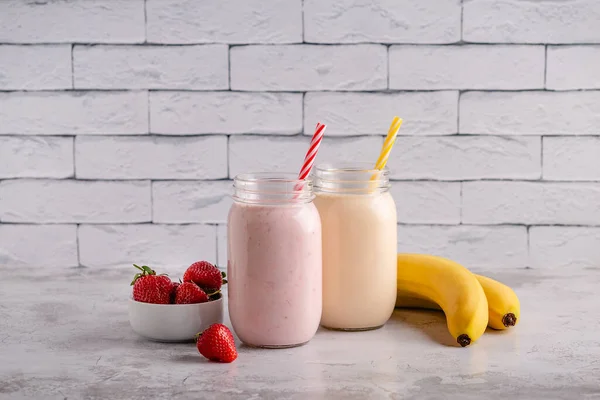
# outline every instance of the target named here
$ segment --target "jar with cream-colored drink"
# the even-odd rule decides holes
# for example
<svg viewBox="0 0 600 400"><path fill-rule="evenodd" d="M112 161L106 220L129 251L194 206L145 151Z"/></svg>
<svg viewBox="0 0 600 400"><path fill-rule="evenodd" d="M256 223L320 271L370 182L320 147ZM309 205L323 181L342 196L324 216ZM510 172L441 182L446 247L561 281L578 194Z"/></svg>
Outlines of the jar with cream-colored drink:
<svg viewBox="0 0 600 400"><path fill-rule="evenodd" d="M296 175L284 174L259 173L238 175L234 181L234 202L228 215L228 299L229 313L233 329L243 343L257 347L291 347L306 343L313 337L319 327L322 303L322 243L320 218L313 201L314 196L310 181L299 181Z"/></svg>
<svg viewBox="0 0 600 400"><path fill-rule="evenodd" d="M397 219L395 203L389 191L388 170L378 171L370 165L357 163L348 165L317 165L314 172L315 203L321 218L323 245L323 307L321 323L326 328L340 330L366 330L378 328L385 324L393 312L396 298Z"/></svg>

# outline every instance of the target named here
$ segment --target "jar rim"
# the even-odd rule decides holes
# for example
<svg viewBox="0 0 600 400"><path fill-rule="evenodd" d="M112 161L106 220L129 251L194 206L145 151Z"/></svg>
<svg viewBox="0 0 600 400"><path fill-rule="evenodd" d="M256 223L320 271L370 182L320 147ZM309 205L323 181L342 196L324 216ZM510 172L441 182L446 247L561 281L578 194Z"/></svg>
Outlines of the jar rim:
<svg viewBox="0 0 600 400"><path fill-rule="evenodd" d="M287 172L257 172L253 173L242 173L235 176L234 179L235 182L246 183L271 182L277 182L290 184L291 183L295 184L308 183L312 182L312 178L308 177L304 180L298 179L298 174L291 173Z"/></svg>
<svg viewBox="0 0 600 400"><path fill-rule="evenodd" d="M331 173L335 173L342 174L346 173L351 174L359 172L364 173L370 173L375 174L383 172L385 174L389 173L389 170L387 166L381 170L374 168L372 163L360 162L344 162L340 163L324 163L315 165L314 173L316 176L318 172Z"/></svg>
<svg viewBox="0 0 600 400"><path fill-rule="evenodd" d="M389 174L389 170L386 166L381 170L374 168L372 163L356 162L343 162L339 163L327 163L316 165L314 171L314 175L313 190L317 193L360 194L372 194L385 192L390 189Z"/></svg>
<svg viewBox="0 0 600 400"><path fill-rule="evenodd" d="M299 179L297 174L286 172L257 172L253 173L245 173L236 175L233 182L234 190L233 199L240 202L256 204L287 204L304 203L312 201L314 197L312 179L308 178L304 180Z"/></svg>

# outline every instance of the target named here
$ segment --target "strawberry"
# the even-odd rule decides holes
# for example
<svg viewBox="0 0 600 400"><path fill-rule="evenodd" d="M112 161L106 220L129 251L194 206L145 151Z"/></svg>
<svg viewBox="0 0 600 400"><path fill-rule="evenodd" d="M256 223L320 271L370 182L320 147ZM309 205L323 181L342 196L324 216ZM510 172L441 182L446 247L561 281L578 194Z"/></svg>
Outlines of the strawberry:
<svg viewBox="0 0 600 400"><path fill-rule="evenodd" d="M161 275L156 275L156 272L147 266L140 267L134 264L133 266L142 272L136 274L131 284L133 287L133 299L140 302L160 304L170 304L170 295L172 288L172 282L169 277L163 274Z"/></svg>
<svg viewBox="0 0 600 400"><path fill-rule="evenodd" d="M220 271L216 266L206 261L200 261L194 263L188 267L183 276L183 282L193 282L206 291L213 292L219 290L223 284L228 282L225 280L226 274Z"/></svg>
<svg viewBox="0 0 600 400"><path fill-rule="evenodd" d="M182 282L172 282L172 286L170 294L170 302L171 304L175 304L175 298L178 286L179 287L181 283Z"/></svg>
<svg viewBox="0 0 600 400"><path fill-rule="evenodd" d="M207 302L209 299L208 295L198 286L192 282L184 282L179 284L176 290L175 301L176 304L185 304L200 303Z"/></svg>
<svg viewBox="0 0 600 400"><path fill-rule="evenodd" d="M224 324L216 323L211 325L204 331L196 335L197 341L197 349L203 356L212 361L230 363L234 361L238 355L233 335L229 329Z"/></svg>

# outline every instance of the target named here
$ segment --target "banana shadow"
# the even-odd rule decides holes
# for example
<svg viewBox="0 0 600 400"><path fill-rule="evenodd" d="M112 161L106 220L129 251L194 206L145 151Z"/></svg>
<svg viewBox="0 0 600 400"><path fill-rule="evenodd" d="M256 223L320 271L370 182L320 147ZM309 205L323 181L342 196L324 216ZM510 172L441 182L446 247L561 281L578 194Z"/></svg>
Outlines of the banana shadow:
<svg viewBox="0 0 600 400"><path fill-rule="evenodd" d="M445 314L442 311L418 308L406 308L395 308L390 320L393 324L397 324L408 328L414 331L421 332L430 340L449 347L461 347L450 334L447 327Z"/></svg>

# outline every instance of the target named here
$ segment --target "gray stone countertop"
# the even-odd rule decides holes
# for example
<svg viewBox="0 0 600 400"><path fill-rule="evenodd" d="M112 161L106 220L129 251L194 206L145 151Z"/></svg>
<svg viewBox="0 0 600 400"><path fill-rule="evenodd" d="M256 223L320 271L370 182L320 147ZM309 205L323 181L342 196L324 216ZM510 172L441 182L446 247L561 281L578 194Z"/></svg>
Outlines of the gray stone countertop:
<svg viewBox="0 0 600 400"><path fill-rule="evenodd" d="M435 311L396 310L387 325L376 331L351 333L322 330L306 346L280 350L261 350L238 346L239 358L231 364L210 363L198 353L193 343L167 344L148 341L137 336L130 328L127 313L127 298L130 292L131 271L76 269L43 271L0 269L0 399L378 399L514 399L567 399L600 398L600 302L597 293L600 288L600 269L553 272L515 270L487 274L511 285L521 298L522 319L516 328L503 332L487 332L478 342L467 348L457 347L447 331L443 314Z"/></svg>

